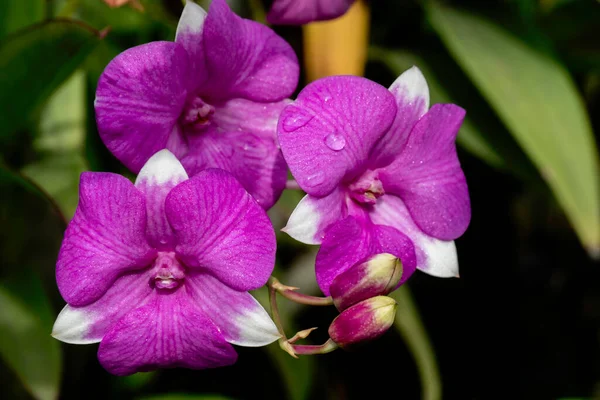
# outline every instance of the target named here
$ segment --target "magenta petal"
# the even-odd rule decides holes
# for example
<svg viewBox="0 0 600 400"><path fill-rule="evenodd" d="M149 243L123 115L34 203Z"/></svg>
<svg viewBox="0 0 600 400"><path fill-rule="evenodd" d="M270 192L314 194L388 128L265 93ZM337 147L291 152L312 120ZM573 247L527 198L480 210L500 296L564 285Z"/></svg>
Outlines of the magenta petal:
<svg viewBox="0 0 600 400"><path fill-rule="evenodd" d="M211 275L204 273L191 273L186 279L186 288L198 307L212 320L219 329L226 341L233 344L249 347L264 346L277 340L280 336L274 323L263 307L248 292L235 290L230 288Z"/></svg>
<svg viewBox="0 0 600 400"><path fill-rule="evenodd" d="M225 0L213 0L204 25L203 40L208 74L210 78L206 83L208 86L202 88L202 95L218 99L240 97L256 101L268 102L281 100L290 96L296 88L299 75L299 68L296 55L288 43L269 28L256 22L240 18L230 10Z"/></svg>
<svg viewBox="0 0 600 400"><path fill-rule="evenodd" d="M128 375L135 372L170 367L181 367L195 369L203 369L231 365L237 360L237 355L232 346L225 341L218 329L204 313L192 304L191 300L184 290L179 289L173 293L156 293L147 304L132 311L116 322L102 340L98 352L99 361L106 370L115 375Z"/></svg>
<svg viewBox="0 0 600 400"><path fill-rule="evenodd" d="M188 179L188 175L179 161L170 151L165 149L160 151L151 157L142 168L136 180L135 185L146 197L146 207L148 218L147 233L147 237L150 243L154 248L161 249L172 249L175 245L175 238L171 228L167 221L164 209L165 198L172 189L180 183Z"/></svg>
<svg viewBox="0 0 600 400"><path fill-rule="evenodd" d="M277 201L285 187L287 176L287 168L282 155L274 139L245 132L221 132L213 130L204 133L196 140L192 150L181 160L186 169L192 175L209 168L219 168L231 173L264 209L268 209Z"/></svg>
<svg viewBox="0 0 600 400"><path fill-rule="evenodd" d="M326 229L332 224L346 217L347 215L347 209L344 191L339 187L327 196L319 198L307 194L298 204L290 216L286 226L281 230L302 243L311 244L320 244L324 237Z"/></svg>
<svg viewBox="0 0 600 400"><path fill-rule="evenodd" d="M420 119L411 132L404 150L392 164L380 171L379 177L383 184L386 192L396 194L403 200L415 222L423 232L438 239L452 240L462 235L468 226L471 214L467 184L456 153L455 139L465 114L463 108L450 104L436 104Z"/></svg>
<svg viewBox="0 0 600 400"><path fill-rule="evenodd" d="M156 152L166 147L171 135L177 135L176 123L183 109L187 94L189 79L188 57L184 47L173 42L153 42L129 49L119 55L110 62L99 79L95 103L96 120L101 138L110 151L133 172L138 172L146 161Z"/></svg>
<svg viewBox="0 0 600 400"><path fill-rule="evenodd" d="M232 175L222 170L210 169L202 172L174 188L167 197L165 205L168 220L172 227L179 243L176 249L177 256L189 267L205 269L232 288L241 291L245 291L255 289L265 284L274 267L276 244L274 230L266 213L235 179Z"/></svg>
<svg viewBox="0 0 600 400"><path fill-rule="evenodd" d="M397 257L402 261L403 269L403 274L399 284L404 283L412 274L416 267L415 249L411 241L401 232L391 227L373 224L369 221L360 221L353 217L348 217L331 226L327 231L316 258L315 267L317 281L324 294L329 295L329 288L334 278L354 265L370 256L381 253L389 253Z"/></svg>
<svg viewBox="0 0 600 400"><path fill-rule="evenodd" d="M278 128L279 139L283 154L292 173L303 190L316 197L321 197L331 193L344 178L352 178L364 169L368 160L372 147L391 125L395 115L396 107L393 95L381 85L361 77L347 76L335 76L321 79L310 84L299 94L295 102L285 108L280 117Z"/></svg>
<svg viewBox="0 0 600 400"><path fill-rule="evenodd" d="M379 166L388 165L402 151L408 140L409 134L416 123L429 109L429 91L427 83L420 70L415 65L399 76L389 89L396 99L398 109L393 123L387 134L381 138L372 153L375 160L374 165Z"/></svg>
<svg viewBox="0 0 600 400"><path fill-rule="evenodd" d="M193 86L187 90L194 91L199 88L206 79L206 68L204 54L204 48L202 36L203 32L204 24L207 14L204 9L192 1L186 1L185 6L178 24L175 41L183 46L188 53L191 81L188 83Z"/></svg>
<svg viewBox="0 0 600 400"><path fill-rule="evenodd" d="M52 336L66 343L79 344L95 343L100 341L112 326L117 321L134 309L144 305L148 299L153 289L149 284L151 277L148 271L144 271L126 274L118 278L103 296L95 302L83 307L75 307L67 305L58 316L53 329Z"/></svg>
<svg viewBox="0 0 600 400"><path fill-rule="evenodd" d="M125 178L119 175L108 173L95 173L85 172L81 176L78 208L66 231L56 266L56 276L58 287L64 300L72 306L84 306L100 298L120 275L125 272L150 266L157 252L149 246L145 236L146 224L146 213L144 196Z"/></svg>
<svg viewBox="0 0 600 400"><path fill-rule="evenodd" d="M344 14L350 7L354 0L275 0L267 16L268 22L273 24L290 25L300 25L315 21L322 21L336 18Z"/></svg>

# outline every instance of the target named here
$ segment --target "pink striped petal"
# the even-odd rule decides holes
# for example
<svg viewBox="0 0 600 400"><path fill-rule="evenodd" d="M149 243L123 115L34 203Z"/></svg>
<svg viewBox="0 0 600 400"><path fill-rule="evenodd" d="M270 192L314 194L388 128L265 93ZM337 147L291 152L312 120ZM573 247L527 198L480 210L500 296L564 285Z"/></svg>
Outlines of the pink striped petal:
<svg viewBox="0 0 600 400"><path fill-rule="evenodd" d="M108 289L119 276L126 272L148 267L156 255L156 251L150 247L145 236L147 217L144 196L130 181L119 175L108 173L95 173L87 172L82 174L80 183L79 204L74 217L67 229L60 251L56 267L56 276L58 287L63 298L72 306L84 306L98 300Z"/></svg>
<svg viewBox="0 0 600 400"><path fill-rule="evenodd" d="M369 214L372 221L376 224L390 226L402 232L410 238L414 245L417 259L417 268L424 272L437 277L457 277L459 273L458 268L458 260L454 241L443 241L430 236L421 231L411 218L410 214L401 199L395 196L389 194L380 198Z"/></svg>
<svg viewBox="0 0 600 400"><path fill-rule="evenodd" d="M235 179L232 175L222 170L210 169L202 172L174 188L167 197L165 207L167 218L177 237L176 253L183 263L190 268L201 268L207 270L221 281L236 290L243 291L255 289L265 284L274 267L276 246L274 230L266 213Z"/></svg>
<svg viewBox="0 0 600 400"><path fill-rule="evenodd" d="M188 179L187 174L180 162L177 159L169 150L164 149L158 152L151 157L142 168L136 180L135 185L146 197L146 209L148 217L148 223L146 231L146 235L150 244L157 249L169 249L175 246L175 238L171 228L167 221L164 209L165 198L172 189L180 183Z"/></svg>
<svg viewBox="0 0 600 400"><path fill-rule="evenodd" d="M289 44L267 27L254 21L242 19L231 11L225 0L212 0L204 26L203 40L209 79L202 89L202 95L214 99L222 99L239 97L255 101L268 102L278 101L291 96L298 82L299 70L297 58Z"/></svg>
<svg viewBox="0 0 600 400"><path fill-rule="evenodd" d="M352 217L348 217L331 226L326 232L325 237L316 258L315 268L317 281L324 294L329 295L329 288L334 278L357 263L373 255L383 253L389 253L399 258L403 265L403 274L399 285L405 282L412 274L416 267L416 260L414 247L411 241L403 233L389 226L375 225L367 220L362 220Z"/></svg>
<svg viewBox="0 0 600 400"><path fill-rule="evenodd" d="M369 155L374 145L385 133L392 123L397 110L393 95L381 85L361 77L347 76L336 76L321 79L310 84L299 94L296 101L284 109L279 120L278 131L280 144L286 161L293 175L302 189L309 194L318 197L326 196L338 186L343 179L350 180L365 169L369 160Z"/></svg>
<svg viewBox="0 0 600 400"><path fill-rule="evenodd" d="M351 6L354 0L275 0L267 16L268 22L272 24L291 25L302 25L310 22L328 20L336 18L344 14Z"/></svg>
<svg viewBox="0 0 600 400"><path fill-rule="evenodd" d="M398 154L400 154L407 142L410 133L413 127L422 116L425 115L429 108L429 91L427 83L420 70L415 65L399 76L389 89L396 99L397 109L396 115L393 123L387 134L382 137L374 149L372 155L375 159L374 164L380 166L387 165L395 159Z"/></svg>
<svg viewBox="0 0 600 400"><path fill-rule="evenodd" d="M300 201L292 213L286 225L282 230L293 238L303 243L310 244L321 244L326 230L330 225L347 216L347 207L345 203L345 196L344 191L340 188L336 188L333 192L326 196L321 198L307 195Z"/></svg>
<svg viewBox="0 0 600 400"><path fill-rule="evenodd" d="M471 214L467 184L456 153L455 139L465 114L463 108L450 104L435 104L427 114L420 119L411 132L404 150L392 164L380 170L379 177L383 183L386 193L391 193L400 197L406 205L417 226L428 235L443 240L452 240L462 235L468 226Z"/></svg>
<svg viewBox="0 0 600 400"><path fill-rule="evenodd" d="M191 297L196 300L196 304L213 322L219 329L226 341L239 346L254 347L264 346L277 340L280 336L274 323L263 307L247 292L238 291L230 288L211 275L204 273L192 273L186 279L186 288Z"/></svg>
<svg viewBox="0 0 600 400"><path fill-rule="evenodd" d="M146 371L158 368L177 367L200 369L219 367L234 364L238 356L232 346L225 341L219 330L203 312L192 304L185 291L180 289L172 293L154 293L146 304L132 311L115 323L102 340L98 352L99 361L108 372L117 375L127 375L141 371Z"/></svg>
<svg viewBox="0 0 600 400"><path fill-rule="evenodd" d="M190 71L187 53L181 45L171 42L152 42L126 50L110 62L99 79L95 103L96 120L101 138L110 151L133 172L138 172L148 159L158 151L166 147L169 141L175 141L178 132L176 124L184 106L188 92L190 79Z"/></svg>
<svg viewBox="0 0 600 400"><path fill-rule="evenodd" d="M94 303L81 307L66 305L60 313L53 327L52 336L61 341L73 344L84 344L100 342L111 326L135 308L142 306L147 302L152 291L152 287L148 284L151 277L148 271L142 271L124 275L117 279L104 295Z"/></svg>

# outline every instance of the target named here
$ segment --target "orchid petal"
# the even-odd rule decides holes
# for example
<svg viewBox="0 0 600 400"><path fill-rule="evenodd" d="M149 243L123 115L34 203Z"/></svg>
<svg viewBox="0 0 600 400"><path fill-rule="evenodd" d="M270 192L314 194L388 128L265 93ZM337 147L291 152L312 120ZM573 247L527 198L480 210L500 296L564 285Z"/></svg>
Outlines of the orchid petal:
<svg viewBox="0 0 600 400"><path fill-rule="evenodd" d="M102 340L98 352L98 358L103 367L109 372L116 375L128 375L136 372L167 367L181 367L195 369L202 369L230 365L236 362L237 355L232 346L225 341L219 330L203 312L191 303L185 291L180 289L172 293L163 294L157 293L144 305L132 311L115 323Z"/></svg>
<svg viewBox="0 0 600 400"><path fill-rule="evenodd" d="M269 28L254 21L243 19L231 11L225 0L213 0L204 25L203 39L209 80L205 82L208 86L202 88L202 95L215 99L242 97L250 100L266 102L278 101L290 96L296 88L299 75L299 68L296 55L288 43Z"/></svg>
<svg viewBox="0 0 600 400"><path fill-rule="evenodd" d="M186 169L193 175L208 168L219 168L231 173L264 209L268 209L277 201L284 189L287 178L287 170L285 162L274 138L243 132L223 132L215 130L208 130L196 139L191 151L181 160Z"/></svg>
<svg viewBox="0 0 600 400"><path fill-rule="evenodd" d="M186 1L186 3L178 24L175 38L175 42L181 44L188 53L192 80L194 82L192 90L197 90L206 78L206 68L204 54L204 48L203 35L204 25L207 14L204 9L192 1Z"/></svg>
<svg viewBox="0 0 600 400"><path fill-rule="evenodd" d="M279 120L278 130L279 140L285 159L293 175L302 189L309 194L318 197L327 196L345 178L351 178L363 170L367 163L372 147L384 134L391 125L396 113L396 107L393 95L381 85L361 77L347 76L336 76L321 79L310 84L300 92L296 101L284 109Z"/></svg>
<svg viewBox="0 0 600 400"><path fill-rule="evenodd" d="M178 135L176 124L186 101L190 71L188 57L185 50L181 45L171 42L152 42L129 49L115 57L108 65L99 79L95 103L96 120L101 138L110 151L133 172L138 172L147 160L158 151L166 147L172 135Z"/></svg>
<svg viewBox="0 0 600 400"><path fill-rule="evenodd" d="M389 164L403 149L408 139L409 134L416 123L429 110L429 91L427 83L421 72L415 65L399 76L389 89L396 99L397 109L396 115L393 123L387 134L381 138L371 155L377 160L373 164L385 165Z"/></svg>
<svg viewBox="0 0 600 400"><path fill-rule="evenodd" d="M291 25L302 25L310 22L328 20L336 18L346 13L355 0L329 0L325 1L319 0L275 0L267 16L268 22L272 24Z"/></svg>
<svg viewBox="0 0 600 400"><path fill-rule="evenodd" d="M417 260L417 268L424 272L437 277L458 277L458 261L456 247L453 241L443 241L430 236L421 231L412 219L405 205L399 197L388 194L379 199L369 215L373 223L392 227L402 232L410 238L414 244Z"/></svg>
<svg viewBox="0 0 600 400"><path fill-rule="evenodd" d="M246 292L241 292L230 288L211 275L203 273L194 273L187 277L186 284L191 296L195 299L197 305L215 324L219 329L227 342L240 346L257 347L269 344L277 340L280 336L274 323L265 310L252 295Z"/></svg>
<svg viewBox="0 0 600 400"><path fill-rule="evenodd" d="M265 212L235 179L232 175L222 170L209 169L180 184L171 191L166 200L165 207L168 220L174 231L178 242L176 253L185 265L191 268L202 268L207 270L221 281L236 290L243 291L255 289L265 284L274 267L276 246L274 230Z"/></svg>
<svg viewBox="0 0 600 400"><path fill-rule="evenodd" d="M99 342L114 323L120 319L132 310L145 304L152 292L152 288L148 283L149 277L148 270L124 275L117 279L104 295L95 302L83 307L77 307L66 305L60 313L53 327L52 336L61 341L73 344L85 344Z"/></svg>
<svg viewBox="0 0 600 400"><path fill-rule="evenodd" d="M462 235L468 226L471 214L467 184L456 153L455 139L465 114L463 108L450 104L435 104L427 114L420 119L411 132L403 151L392 164L380 170L379 175L386 192L399 196L406 205L417 226L428 235L443 240L452 240Z"/></svg>
<svg viewBox="0 0 600 400"><path fill-rule="evenodd" d="M282 230L296 240L308 244L321 244L327 228L333 223L346 217L347 212L345 204L344 191L338 188L327 196L320 198L309 195L306 195L298 204L292 213L286 225Z"/></svg>
<svg viewBox="0 0 600 400"><path fill-rule="evenodd" d="M79 204L73 219L68 226L60 251L56 267L56 276L58 287L63 298L72 306L82 306L92 303L101 297L119 276L126 272L150 266L157 252L149 246L145 236L147 220L144 196L125 178L119 175L108 173L96 173L86 172L81 175L79 198Z"/></svg>
<svg viewBox="0 0 600 400"><path fill-rule="evenodd" d="M362 220L352 217L347 217L331 226L326 232L325 237L316 258L315 269L318 284L325 295L329 295L329 288L334 278L354 265L375 254L386 253L392 254L401 260L403 267L403 274L399 285L405 282L412 274L416 267L415 249L409 238L399 231L391 227L373 224L367 220Z"/></svg>
<svg viewBox="0 0 600 400"><path fill-rule="evenodd" d="M158 152L151 157L142 168L135 182L135 186L146 196L146 209L148 217L148 223L146 233L149 243L156 248L172 248L175 244L175 239L171 228L167 221L164 209L165 198L172 189L180 183L188 179L188 175L179 161L169 150L164 149Z"/></svg>

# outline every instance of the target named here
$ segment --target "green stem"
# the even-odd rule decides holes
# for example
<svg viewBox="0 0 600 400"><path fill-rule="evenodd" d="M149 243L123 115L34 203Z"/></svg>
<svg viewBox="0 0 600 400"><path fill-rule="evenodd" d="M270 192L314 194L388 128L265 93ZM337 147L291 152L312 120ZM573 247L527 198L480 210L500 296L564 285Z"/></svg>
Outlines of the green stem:
<svg viewBox="0 0 600 400"><path fill-rule="evenodd" d="M271 277L269 281L269 287L275 290L284 297L288 299L297 303L306 305L315 306L328 306L333 305L333 300L331 296L327 297L320 297L308 295L296 292L297 288L288 286L280 283L277 278Z"/></svg>
<svg viewBox="0 0 600 400"><path fill-rule="evenodd" d="M338 346L333 340L329 339L324 344L320 345L298 345L292 344L291 346L295 354L302 355L311 355L326 354L331 352L337 349Z"/></svg>

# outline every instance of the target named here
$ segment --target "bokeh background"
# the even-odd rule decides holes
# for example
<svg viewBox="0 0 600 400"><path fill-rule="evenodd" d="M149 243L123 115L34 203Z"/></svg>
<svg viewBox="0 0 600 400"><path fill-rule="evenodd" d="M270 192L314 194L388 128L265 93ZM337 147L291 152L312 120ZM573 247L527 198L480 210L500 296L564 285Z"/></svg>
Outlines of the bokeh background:
<svg viewBox="0 0 600 400"><path fill-rule="evenodd" d="M180 0L142 0L120 8L111 8L101 0L0 0L0 399L293 399L533 399L600 398L600 183L597 146L600 127L600 2L593 0L374 0L345 23L318 28L274 27L293 46L304 66L299 88L331 66L341 65L367 54L365 76L386 86L411 65L419 66L429 82L433 102L453 102L468 110L459 138L459 156L470 187L473 215L469 231L457 241L461 279L437 279L418 272L394 295L399 304L395 326L383 338L351 353L340 351L321 356L292 359L274 344L262 349L239 348L239 362L232 367L203 371L173 369L116 378L103 371L96 359L97 345L79 346L61 344L49 336L54 319L64 304L55 286L54 267L64 228L76 208L79 173L88 170L130 174L103 146L95 128L93 105L96 81L106 64L124 49L153 40L172 40L183 5ZM282 281L317 295L313 269L315 247L306 246L278 233L278 262L275 273ZM312 344L325 341L328 323L337 315L332 308L302 308L280 299L287 330L320 326L311 336ZM288 191L270 213L276 229L281 228L303 193ZM270 0L240 0L228 2L238 14L262 21ZM360 36L365 22L371 20L368 39ZM256 296L263 302L267 293L258 290Z"/></svg>

